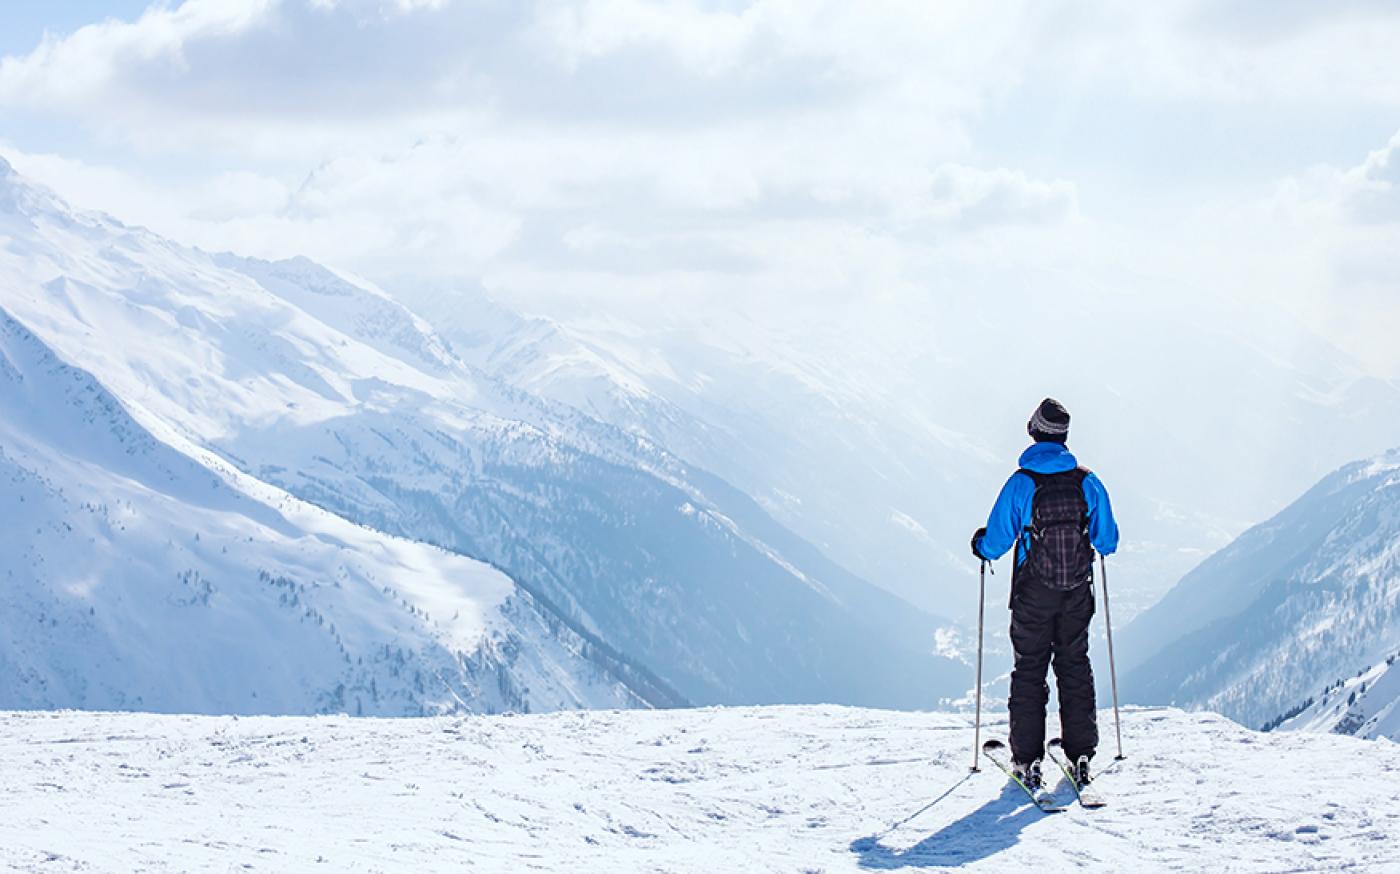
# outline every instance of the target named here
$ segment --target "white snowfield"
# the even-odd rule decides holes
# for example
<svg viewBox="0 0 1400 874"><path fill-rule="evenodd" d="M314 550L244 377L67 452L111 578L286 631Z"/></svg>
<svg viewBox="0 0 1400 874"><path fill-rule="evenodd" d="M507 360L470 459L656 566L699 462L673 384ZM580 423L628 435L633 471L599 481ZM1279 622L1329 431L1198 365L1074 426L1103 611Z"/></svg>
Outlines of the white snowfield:
<svg viewBox="0 0 1400 874"><path fill-rule="evenodd" d="M36 712L0 714L0 865L31 871L648 871L789 872L959 868L971 871L1400 871L1400 748L1390 742L1306 733L1259 734L1216 716L1160 708L1125 711L1126 762L1116 763L1106 748L1099 785L1110 807L1042 814L991 767L970 775L971 723L966 715L901 713L829 707L568 713L385 720L342 717L215 717ZM1111 739L1111 712L1100 721Z"/></svg>

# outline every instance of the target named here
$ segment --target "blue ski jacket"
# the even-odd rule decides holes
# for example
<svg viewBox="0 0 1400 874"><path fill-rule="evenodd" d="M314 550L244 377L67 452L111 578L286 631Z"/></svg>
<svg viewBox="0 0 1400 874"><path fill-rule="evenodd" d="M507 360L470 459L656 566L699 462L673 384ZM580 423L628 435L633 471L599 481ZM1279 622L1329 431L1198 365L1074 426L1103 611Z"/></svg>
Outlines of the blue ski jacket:
<svg viewBox="0 0 1400 874"><path fill-rule="evenodd" d="M1005 554L1016 541L1017 536L1030 525L1035 482L1019 470L1011 476L1002 489L989 517L986 533L978 543L977 551L984 559L995 560ZM1107 491L1097 476L1091 473L1084 479L1083 488L1088 507L1090 543L1100 555L1111 555L1117 550L1119 533ZM1062 443L1038 442L1024 451L1019 460L1019 467L1039 473L1052 474L1071 470L1079 466L1075 457ZM1025 560L1027 545L1024 537L1017 556L1017 565Z"/></svg>

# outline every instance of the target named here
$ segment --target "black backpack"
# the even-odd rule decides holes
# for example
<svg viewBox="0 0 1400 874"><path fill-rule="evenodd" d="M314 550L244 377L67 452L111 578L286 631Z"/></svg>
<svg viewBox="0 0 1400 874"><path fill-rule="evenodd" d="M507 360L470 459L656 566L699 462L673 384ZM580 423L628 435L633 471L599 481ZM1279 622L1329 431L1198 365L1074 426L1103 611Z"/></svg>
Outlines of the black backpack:
<svg viewBox="0 0 1400 874"><path fill-rule="evenodd" d="M1020 572L1053 589L1064 591L1071 590L1091 581L1094 555L1089 536L1088 504L1083 492L1083 483L1089 472L1086 468L1079 468L1050 475L1022 469L1035 483L1030 524L1022 536L1027 539L1027 558Z"/></svg>

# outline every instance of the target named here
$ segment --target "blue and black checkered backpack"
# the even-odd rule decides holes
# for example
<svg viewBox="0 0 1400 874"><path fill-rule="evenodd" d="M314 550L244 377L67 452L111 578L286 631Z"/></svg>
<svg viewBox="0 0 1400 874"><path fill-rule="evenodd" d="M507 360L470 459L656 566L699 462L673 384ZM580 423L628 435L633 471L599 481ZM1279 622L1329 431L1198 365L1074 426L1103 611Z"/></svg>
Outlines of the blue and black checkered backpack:
<svg viewBox="0 0 1400 874"><path fill-rule="evenodd" d="M1027 542L1026 561L1019 571L1053 589L1069 591L1091 581L1094 555L1089 536L1088 504L1084 494L1083 484L1090 471L1081 467L1058 473L1048 474L1022 469L1035 483L1030 524L1026 532Z"/></svg>

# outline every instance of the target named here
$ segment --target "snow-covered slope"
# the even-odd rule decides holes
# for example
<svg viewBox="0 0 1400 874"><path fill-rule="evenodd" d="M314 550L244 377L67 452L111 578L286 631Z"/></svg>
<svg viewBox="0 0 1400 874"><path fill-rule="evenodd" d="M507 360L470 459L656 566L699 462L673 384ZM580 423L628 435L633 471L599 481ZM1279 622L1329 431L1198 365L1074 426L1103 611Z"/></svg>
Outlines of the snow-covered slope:
<svg viewBox="0 0 1400 874"><path fill-rule="evenodd" d="M931 653L937 621L855 577L780 526L741 492L663 451L569 407L536 398L467 367L418 319L376 289L304 260L272 263L190 250L107 217L80 213L0 166L0 305L66 360L93 374L140 423L221 456L237 469L360 524L486 560L503 570L539 604L594 641L594 650L627 654L640 681L649 669L687 699L702 702L839 702L921 706L966 686L966 669Z"/></svg>
<svg viewBox="0 0 1400 874"><path fill-rule="evenodd" d="M1251 725L1263 725L1292 710L1332 679L1350 676L1386 658L1400 646L1400 449L1374 459L1349 465L1330 475L1282 513L1251 530L1189 574L1167 597L1124 630L1119 648L1125 669L1122 686L1130 700L1170 703L1216 710Z"/></svg>
<svg viewBox="0 0 1400 874"><path fill-rule="evenodd" d="M0 308L0 565L0 697L9 707L75 707L218 713L362 713L386 715L644 705L648 702L586 654L591 646L491 566L358 527L238 473L206 452L183 453L149 433L89 374L62 362L37 338Z"/></svg>
<svg viewBox="0 0 1400 874"><path fill-rule="evenodd" d="M39 871L482 871L851 872L877 870L1171 872L1395 871L1400 854L1400 806L1395 803L1400 746L1308 733L1257 734L1215 715L1153 709L1125 711L1126 762L1106 761L1098 783L1110 807L1045 816L993 769L968 774L971 722L964 716L827 708L756 708L392 720L332 718L207 718L35 713L0 715L0 770L7 776L0 825L0 866Z"/></svg>
<svg viewBox="0 0 1400 874"><path fill-rule="evenodd" d="M1393 654L1384 661L1351 677L1334 681L1287 713L1280 714L1276 728L1282 730L1324 731L1371 739L1382 737L1400 741L1400 655Z"/></svg>

